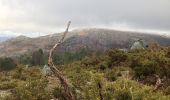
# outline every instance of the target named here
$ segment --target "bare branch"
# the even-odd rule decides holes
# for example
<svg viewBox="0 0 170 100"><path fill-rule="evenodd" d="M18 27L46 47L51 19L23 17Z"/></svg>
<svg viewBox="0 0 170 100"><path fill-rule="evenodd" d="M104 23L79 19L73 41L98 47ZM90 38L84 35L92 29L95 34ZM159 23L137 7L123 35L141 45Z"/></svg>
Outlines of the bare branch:
<svg viewBox="0 0 170 100"><path fill-rule="evenodd" d="M161 78L157 75L155 75L157 79L154 89L155 90L156 90L163 84Z"/></svg>
<svg viewBox="0 0 170 100"><path fill-rule="evenodd" d="M63 34L62 38L60 39L62 40L58 40L60 41L56 43L50 51L49 53L48 64L50 68L54 74L59 80L61 84L62 87L63 85L66 95L67 93L67 99L70 100L75 100L75 99L72 93L71 88L68 82L64 76L55 66L53 62L52 55L55 49L59 44L63 43L64 40L66 35L67 35L69 27L71 23L70 20L67 25L67 27L64 33Z"/></svg>

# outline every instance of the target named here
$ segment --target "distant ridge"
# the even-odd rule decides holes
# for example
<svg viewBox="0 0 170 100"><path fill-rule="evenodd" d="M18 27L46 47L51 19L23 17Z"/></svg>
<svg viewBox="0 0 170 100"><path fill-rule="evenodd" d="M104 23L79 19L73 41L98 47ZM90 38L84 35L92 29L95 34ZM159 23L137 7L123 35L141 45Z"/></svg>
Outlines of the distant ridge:
<svg viewBox="0 0 170 100"><path fill-rule="evenodd" d="M0 42L3 42L12 38L14 37L6 37L0 36Z"/></svg>
<svg viewBox="0 0 170 100"><path fill-rule="evenodd" d="M82 29L74 30L68 33L68 35L66 38L64 43L58 47L57 51L60 52L66 52L64 51L74 52L80 49L81 48L87 48L96 51L105 51L110 48L130 48L130 47L135 40L140 38L140 39L144 40L144 43L148 43L155 42L159 43L161 45L166 46L170 46L170 38L168 37L163 36L159 35L137 32L120 31L108 29L87 28L89 29ZM56 34L38 37L36 38L31 38L24 36L19 36L15 38L13 38L2 43L0 43L0 56L17 56L24 53L29 51L33 51L37 49L41 48L45 51L47 51L61 38L62 34L63 33L56 33Z"/></svg>

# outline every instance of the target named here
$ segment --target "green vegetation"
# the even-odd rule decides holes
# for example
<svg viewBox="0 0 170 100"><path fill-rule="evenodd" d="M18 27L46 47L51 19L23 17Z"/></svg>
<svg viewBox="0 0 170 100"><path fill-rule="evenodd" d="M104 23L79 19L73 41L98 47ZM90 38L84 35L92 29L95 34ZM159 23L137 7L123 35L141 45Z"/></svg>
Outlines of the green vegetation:
<svg viewBox="0 0 170 100"><path fill-rule="evenodd" d="M50 96L51 96L47 89L46 89L48 82L47 78L43 77L39 68L37 67L32 67L28 69L27 69L20 65L15 70L9 71L4 74L2 74L2 77L0 79L1 83L0 84L0 90L5 90L10 92L10 95L7 96L3 99L8 100L49 100Z"/></svg>
<svg viewBox="0 0 170 100"><path fill-rule="evenodd" d="M53 61L55 65L59 65L66 64L70 63L74 61L80 60L86 56L89 55L93 54L92 53L90 50L83 48L81 49L76 52L63 52L57 53L59 52L54 52L53 57ZM43 52L43 51L44 50L40 49L35 51L34 52L21 55L18 59L18 63L26 65L35 66L44 66L42 65L47 64L48 56L47 52Z"/></svg>
<svg viewBox="0 0 170 100"><path fill-rule="evenodd" d="M45 56L45 55L42 49L38 49L40 50L37 50L33 52L28 54L24 54L20 56L18 60L20 61L17 61L21 64L25 64L26 66L26 64L32 66L43 66L45 63L45 59L46 61Z"/></svg>
<svg viewBox="0 0 170 100"><path fill-rule="evenodd" d="M80 51L75 52L71 52L57 53L58 52L54 53L53 59L54 63L54 64L58 65L71 63L71 62L75 61L80 60L85 57L85 56L90 55L90 51L87 49L83 48L83 49L78 50Z"/></svg>
<svg viewBox="0 0 170 100"><path fill-rule="evenodd" d="M15 68L16 66L16 64L13 59L9 58L0 58L0 71L5 70L10 70Z"/></svg>
<svg viewBox="0 0 170 100"><path fill-rule="evenodd" d="M97 56L98 55L90 55L84 51L79 52L75 53L71 53L61 54L56 54L54 57L55 64L58 64L57 68L67 77L73 88L73 93L78 100L131 100L170 100L170 59L169 54L170 50L168 47L164 47L164 48L156 50L147 49L143 50L131 50L127 52L116 49L112 49L106 52L105 54ZM10 90L8 95L2 98L5 100L48 100L54 98L61 100L66 100L66 94L63 88L55 77L56 76L43 76L41 66L40 68L38 63L37 67L33 66L28 68L24 67L26 65L18 65L15 69L1 73L0 82L0 91L6 91ZM161 80L161 84L156 90L155 85L157 81L157 77L155 76L159 76ZM58 60L59 56L63 59L62 61Z"/></svg>
<svg viewBox="0 0 170 100"><path fill-rule="evenodd" d="M40 50L33 52L32 57L32 65L40 65L38 66L44 65L44 54L42 49L38 49Z"/></svg>

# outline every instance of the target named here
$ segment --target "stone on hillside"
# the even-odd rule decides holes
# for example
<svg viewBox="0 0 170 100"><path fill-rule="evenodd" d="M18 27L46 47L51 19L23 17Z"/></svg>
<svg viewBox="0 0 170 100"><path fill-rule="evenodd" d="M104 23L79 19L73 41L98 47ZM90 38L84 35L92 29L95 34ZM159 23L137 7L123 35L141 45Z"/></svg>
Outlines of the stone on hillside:
<svg viewBox="0 0 170 100"><path fill-rule="evenodd" d="M42 70L43 75L48 76L52 74L52 72L49 66L48 65L44 65L44 66Z"/></svg>
<svg viewBox="0 0 170 100"><path fill-rule="evenodd" d="M145 47L143 42L140 38L139 40L135 41L131 47L131 49L145 49Z"/></svg>

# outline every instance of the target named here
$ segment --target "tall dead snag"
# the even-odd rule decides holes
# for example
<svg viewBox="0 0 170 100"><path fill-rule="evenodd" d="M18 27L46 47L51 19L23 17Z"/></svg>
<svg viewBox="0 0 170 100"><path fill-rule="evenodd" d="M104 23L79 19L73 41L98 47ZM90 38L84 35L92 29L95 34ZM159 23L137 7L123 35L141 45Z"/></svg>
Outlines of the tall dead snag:
<svg viewBox="0 0 170 100"><path fill-rule="evenodd" d="M66 35L68 32L69 27L71 23L70 20L67 25L67 27L64 33L63 34L62 38L56 43L50 51L49 53L48 64L50 68L54 74L59 80L61 84L61 87L62 85L67 96L67 99L70 100L75 100L74 96L73 96L71 88L68 82L64 76L55 66L53 62L53 60L52 56L55 49L59 44L63 43L64 40Z"/></svg>

